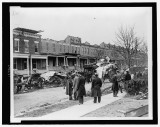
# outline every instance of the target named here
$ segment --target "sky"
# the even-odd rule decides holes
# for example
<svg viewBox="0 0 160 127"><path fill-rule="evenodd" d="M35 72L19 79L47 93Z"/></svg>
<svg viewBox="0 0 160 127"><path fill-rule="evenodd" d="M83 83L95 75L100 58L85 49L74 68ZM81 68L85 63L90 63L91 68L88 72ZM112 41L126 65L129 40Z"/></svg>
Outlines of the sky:
<svg viewBox="0 0 160 127"><path fill-rule="evenodd" d="M44 30L40 33L42 36L42 38L49 38L55 40L64 40L68 35L78 37L80 37L83 43L87 41L91 44L99 44L103 42L108 43L114 44L115 34L121 26L129 28L134 26L135 30L137 36L143 38L147 42L151 42L152 38L151 33L152 35L152 9L149 7L118 7L120 8L112 7L96 7L88 8L90 7L84 8L85 7L77 8L62 8L64 7L58 8L27 8L15 7L11 7L10 13L11 19L11 24L12 28L21 27L36 30Z"/></svg>

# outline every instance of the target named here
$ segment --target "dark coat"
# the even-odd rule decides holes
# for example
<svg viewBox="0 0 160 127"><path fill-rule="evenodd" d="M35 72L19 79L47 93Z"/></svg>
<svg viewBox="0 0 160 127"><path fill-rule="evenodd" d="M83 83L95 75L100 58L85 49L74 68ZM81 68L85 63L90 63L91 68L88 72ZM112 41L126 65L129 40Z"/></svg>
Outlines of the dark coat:
<svg viewBox="0 0 160 127"><path fill-rule="evenodd" d="M77 76L76 75L73 81L73 93L77 92L77 86L79 81L79 77Z"/></svg>
<svg viewBox="0 0 160 127"><path fill-rule="evenodd" d="M112 80L111 78L112 86L112 90L114 91L118 91L119 90L117 78L117 75L113 75Z"/></svg>
<svg viewBox="0 0 160 127"><path fill-rule="evenodd" d="M73 93L73 83L71 78L68 78L66 86L66 95L67 95L71 96Z"/></svg>
<svg viewBox="0 0 160 127"><path fill-rule="evenodd" d="M85 79L82 75L81 77L80 75L78 84L77 87L78 94L77 92L79 98L81 96L86 96L85 83Z"/></svg>
<svg viewBox="0 0 160 127"><path fill-rule="evenodd" d="M96 77L95 77L92 82L91 92L91 96L94 97L100 97L101 95L101 89L100 89L102 85L102 82L100 78Z"/></svg>
<svg viewBox="0 0 160 127"><path fill-rule="evenodd" d="M131 76L128 72L125 76L125 81L131 80Z"/></svg>

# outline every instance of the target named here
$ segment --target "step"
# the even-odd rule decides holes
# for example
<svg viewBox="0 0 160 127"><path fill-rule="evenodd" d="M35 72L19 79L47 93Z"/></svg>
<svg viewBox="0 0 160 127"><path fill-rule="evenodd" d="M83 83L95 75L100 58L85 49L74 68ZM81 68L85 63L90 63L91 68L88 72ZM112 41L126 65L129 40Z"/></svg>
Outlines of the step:
<svg viewBox="0 0 160 127"><path fill-rule="evenodd" d="M140 117L144 115L148 114L148 105L144 105L146 106L142 106L138 108L133 108L125 111L123 110L117 110L118 112L123 113L123 116L126 117Z"/></svg>

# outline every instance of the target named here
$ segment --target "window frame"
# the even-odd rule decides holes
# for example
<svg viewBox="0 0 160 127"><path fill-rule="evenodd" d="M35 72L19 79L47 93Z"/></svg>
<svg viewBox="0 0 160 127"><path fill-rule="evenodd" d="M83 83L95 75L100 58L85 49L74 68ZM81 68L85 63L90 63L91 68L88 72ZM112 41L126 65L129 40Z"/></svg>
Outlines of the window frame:
<svg viewBox="0 0 160 127"><path fill-rule="evenodd" d="M38 53L39 49L38 51L39 47L38 44L40 43L38 41L34 41L35 47L34 46L34 50L36 50L36 44L37 46L37 52L35 51L36 52L34 53Z"/></svg>
<svg viewBox="0 0 160 127"><path fill-rule="evenodd" d="M26 52L26 49L25 52L26 53L29 53L29 40L24 40L25 46L25 48L28 48L28 52ZM26 47L26 41L28 43L28 47Z"/></svg>
<svg viewBox="0 0 160 127"><path fill-rule="evenodd" d="M17 66L17 58L14 58L13 63L13 68L17 70L18 69ZM14 64L16 64L16 68L14 68Z"/></svg>
<svg viewBox="0 0 160 127"><path fill-rule="evenodd" d="M21 39L15 38L14 39L14 43L17 42L18 42L18 50L16 50L14 49L15 52L19 52L19 40ZM15 48L15 43L14 46Z"/></svg>
<svg viewBox="0 0 160 127"><path fill-rule="evenodd" d="M53 43L53 52L55 52L55 43Z"/></svg>

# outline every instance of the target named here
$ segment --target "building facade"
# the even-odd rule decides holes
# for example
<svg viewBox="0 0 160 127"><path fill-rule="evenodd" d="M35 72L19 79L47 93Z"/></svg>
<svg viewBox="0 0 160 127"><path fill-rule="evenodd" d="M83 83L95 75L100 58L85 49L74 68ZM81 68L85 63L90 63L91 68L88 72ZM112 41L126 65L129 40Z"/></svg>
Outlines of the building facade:
<svg viewBox="0 0 160 127"><path fill-rule="evenodd" d="M38 31L22 28L15 28L13 31L13 67L15 73L29 75L33 73L33 71L35 71L39 70L40 73L47 71L47 66L46 68L47 62L47 56L43 55L42 57L41 52L41 36Z"/></svg>
<svg viewBox="0 0 160 127"><path fill-rule="evenodd" d="M83 43L81 42L81 38L78 37L68 36L63 40L58 41L50 39L42 39L39 31L23 28L15 28L13 31L13 57L14 65L13 65L15 73L26 75L29 75L36 72L41 73L49 71L58 71L65 72L73 70L83 71L83 66L86 64L94 63L95 62L100 58L104 58L108 56L113 62L116 62L119 67L120 68L124 68L124 66L126 66L124 58L114 50L115 46L109 44L109 45L105 44L104 42L99 45L91 45L87 42ZM133 65L141 65L141 63L145 60L142 60L143 56L142 54L140 59L140 57L133 58ZM146 62L147 64L147 59Z"/></svg>

